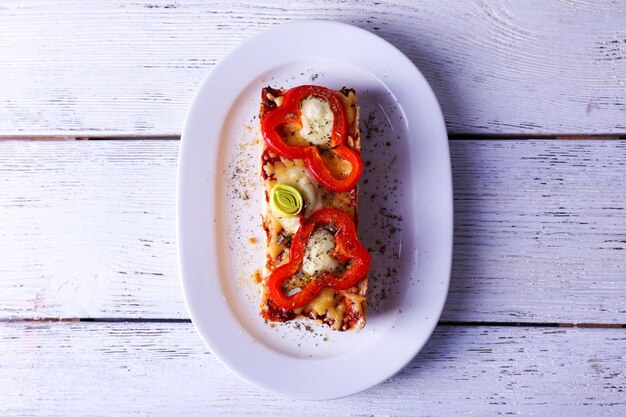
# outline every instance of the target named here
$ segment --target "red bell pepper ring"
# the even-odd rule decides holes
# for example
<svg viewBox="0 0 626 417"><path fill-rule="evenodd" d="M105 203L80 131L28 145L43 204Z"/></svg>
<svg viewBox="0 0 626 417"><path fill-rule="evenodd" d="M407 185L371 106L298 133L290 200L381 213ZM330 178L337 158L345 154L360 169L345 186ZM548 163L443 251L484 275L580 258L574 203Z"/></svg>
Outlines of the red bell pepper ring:
<svg viewBox="0 0 626 417"><path fill-rule="evenodd" d="M280 156L293 159L303 159L309 172L319 183L335 192L347 191L354 188L363 170L363 162L358 152L345 144L348 136L347 118L344 106L340 99L329 89L321 86L303 85L289 90L284 94L282 104L266 114L261 124L262 132L267 145L270 149ZM338 178L334 176L324 161L317 146L311 145L306 146L288 144L278 131L279 127L287 123L291 122L300 124L300 104L306 97L314 97L322 99L328 102L334 115L329 151L333 153L350 164L352 170L343 178Z"/></svg>
<svg viewBox="0 0 626 417"><path fill-rule="evenodd" d="M330 208L323 208L313 213L310 217L301 219L301 226L293 237L291 246L289 262L278 267L269 276L267 282L269 293L269 298L282 308L292 310L303 306L313 300L324 287L336 290L346 290L357 284L367 273L370 267L370 255L363 245L358 241L355 224L350 216L342 211ZM299 292L288 296L283 290L283 284L301 270L307 242L317 227L329 226L336 231L335 236L335 247L331 255L340 262L346 264L345 268L338 274L328 271L312 278L308 284L301 288Z"/></svg>

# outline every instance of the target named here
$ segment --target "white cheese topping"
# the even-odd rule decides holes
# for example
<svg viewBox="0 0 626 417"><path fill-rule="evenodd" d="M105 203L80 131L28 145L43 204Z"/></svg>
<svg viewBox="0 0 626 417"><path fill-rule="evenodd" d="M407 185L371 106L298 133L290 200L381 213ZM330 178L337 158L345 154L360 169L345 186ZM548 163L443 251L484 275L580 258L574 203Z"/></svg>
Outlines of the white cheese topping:
<svg viewBox="0 0 626 417"><path fill-rule="evenodd" d="M295 233L298 229L300 225L300 218L299 216L295 217L283 217L279 216L274 213L275 216L283 228L283 229L292 234L296 234Z"/></svg>
<svg viewBox="0 0 626 417"><path fill-rule="evenodd" d="M304 215L307 216L322 207L322 199L316 182L310 178L304 166L294 166L286 167L282 164L275 165L275 177L278 182L293 186L298 189L302 195L305 205ZM295 233L299 227L300 223L300 216L292 217L282 217L272 211L272 213L277 219L285 230L290 233Z"/></svg>
<svg viewBox="0 0 626 417"><path fill-rule="evenodd" d="M332 253L335 247L335 236L329 231L325 229L318 229L311 234L306 246L302 267L303 272L311 276L315 275L321 272L332 271L338 267L339 263L336 259L332 257Z"/></svg>
<svg viewBox="0 0 626 417"><path fill-rule="evenodd" d="M331 139L334 116L327 101L316 97L308 97L301 102L301 115L302 127L299 132L303 138L313 145L325 145L329 144Z"/></svg>

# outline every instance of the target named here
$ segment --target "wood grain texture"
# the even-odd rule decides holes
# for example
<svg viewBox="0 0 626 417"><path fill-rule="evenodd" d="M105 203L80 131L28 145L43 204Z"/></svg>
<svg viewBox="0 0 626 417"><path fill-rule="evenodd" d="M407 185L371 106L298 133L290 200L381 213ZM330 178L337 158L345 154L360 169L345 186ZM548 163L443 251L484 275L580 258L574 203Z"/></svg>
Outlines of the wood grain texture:
<svg viewBox="0 0 626 417"><path fill-rule="evenodd" d="M179 135L188 104L198 84L216 62L240 42L275 24L306 19L340 20L375 32L399 48L421 69L439 97L450 133L579 133L620 134L626 132L626 2L609 0L594 2L570 1L555 2L490 0L452 3L429 0L414 2L406 0L390 1L295 2L286 0L201 2L196 0L149 0L137 2L94 0L25 2L8 0L0 5L0 135L106 136L111 135Z"/></svg>
<svg viewBox="0 0 626 417"><path fill-rule="evenodd" d="M133 141L98 142L84 141L42 142L0 141L0 200L2 204L0 211L0 260L0 302L3 316L35 316L91 317L95 316L178 317L185 315L178 279L175 237L175 190L178 141L137 142Z"/></svg>
<svg viewBox="0 0 626 417"><path fill-rule="evenodd" d="M486 142L456 141L451 142L455 205L455 238L452 285L444 317L451 320L487 320L490 315L496 320L549 321L587 321L626 322L626 141L495 141Z"/></svg>
<svg viewBox="0 0 626 417"><path fill-rule="evenodd" d="M450 141L455 189L455 242L451 288L443 319L454 321L561 322L626 323L626 224L623 217L626 204L626 141L569 141L547 140L493 141ZM175 242L175 184L178 141L73 141L47 142L0 141L0 317L84 317L187 318L179 286Z"/></svg>
<svg viewBox="0 0 626 417"><path fill-rule="evenodd" d="M137 414L159 416L224 415L259 415L290 416L303 414L321 416L365 415L450 416L514 414L520 415L621 416L626 408L626 381L624 374L626 331L614 329L525 329L505 327L483 328L439 327L420 354L403 370L391 379L363 393L340 400L313 403L282 399L251 386L233 374L206 350L190 324L22 324L14 323L0 325L0 357L12 359L2 363L0 377L0 413L11 416L76 415L104 416Z"/></svg>

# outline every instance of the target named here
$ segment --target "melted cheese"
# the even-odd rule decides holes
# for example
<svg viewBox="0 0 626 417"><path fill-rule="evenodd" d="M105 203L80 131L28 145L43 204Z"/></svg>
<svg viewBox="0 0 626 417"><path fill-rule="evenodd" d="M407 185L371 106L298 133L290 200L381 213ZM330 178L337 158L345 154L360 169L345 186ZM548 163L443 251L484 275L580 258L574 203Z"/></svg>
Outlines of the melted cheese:
<svg viewBox="0 0 626 417"><path fill-rule="evenodd" d="M315 299L310 302L305 308L306 311L311 311L315 312L318 316L322 316L326 314L329 309L335 307L335 303L334 299L335 293L334 291L328 288L324 288Z"/></svg>
<svg viewBox="0 0 626 417"><path fill-rule="evenodd" d="M366 297L357 294L353 294L343 291L336 292L330 288L325 288L320 291L317 297L302 308L293 311L297 314L305 314L314 313L315 316L327 319L329 323L334 330L338 330L342 328L347 306L346 301L352 306L348 307L359 314L365 314L364 305Z"/></svg>
<svg viewBox="0 0 626 417"><path fill-rule="evenodd" d="M345 306L342 302L336 305L336 292L328 288L324 288L317 297L304 307L305 312L313 312L318 316L328 318L332 323L332 328L336 330L340 329L342 325L345 312Z"/></svg>
<svg viewBox="0 0 626 417"><path fill-rule="evenodd" d="M325 229L318 229L311 234L307 243L302 264L302 271L306 274L313 276L323 272L332 271L338 267L339 263L332 255L335 245L335 236L329 231Z"/></svg>
<svg viewBox="0 0 626 417"><path fill-rule="evenodd" d="M302 137L308 142L313 145L328 145L331 139L334 116L327 101L316 97L308 97L301 102L301 117L302 127L299 132Z"/></svg>
<svg viewBox="0 0 626 417"><path fill-rule="evenodd" d="M300 162L291 161L285 160L286 161L276 163L270 170L275 175L276 181L282 183L295 187L301 192L305 206L304 215L307 216L322 207L322 199L317 182L310 177L304 165ZM272 211L273 215L283 228L288 232L294 234L300 226L300 216L290 217L282 217ZM275 185L275 182L270 185Z"/></svg>
<svg viewBox="0 0 626 417"><path fill-rule="evenodd" d="M356 294L344 293L345 297L351 302L353 310L359 313L364 313L363 308L363 303L365 302L366 298L367 297Z"/></svg>

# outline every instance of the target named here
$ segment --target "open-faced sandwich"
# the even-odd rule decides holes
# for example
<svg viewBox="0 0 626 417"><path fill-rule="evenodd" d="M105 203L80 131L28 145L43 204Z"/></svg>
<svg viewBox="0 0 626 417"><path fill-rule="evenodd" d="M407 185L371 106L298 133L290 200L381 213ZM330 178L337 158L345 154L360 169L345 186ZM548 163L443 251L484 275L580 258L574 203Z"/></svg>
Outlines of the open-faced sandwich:
<svg viewBox="0 0 626 417"><path fill-rule="evenodd" d="M359 112L355 90L346 88L336 91L318 86L305 85L286 90L267 87L262 90L260 112L262 139L261 173L265 196L262 210L263 224L266 234L266 262L263 275L260 315L269 322L282 322L298 319L312 320L327 325L333 329L358 331L365 325L367 278L370 262L370 255L357 238L358 180L364 168L360 153Z"/></svg>

